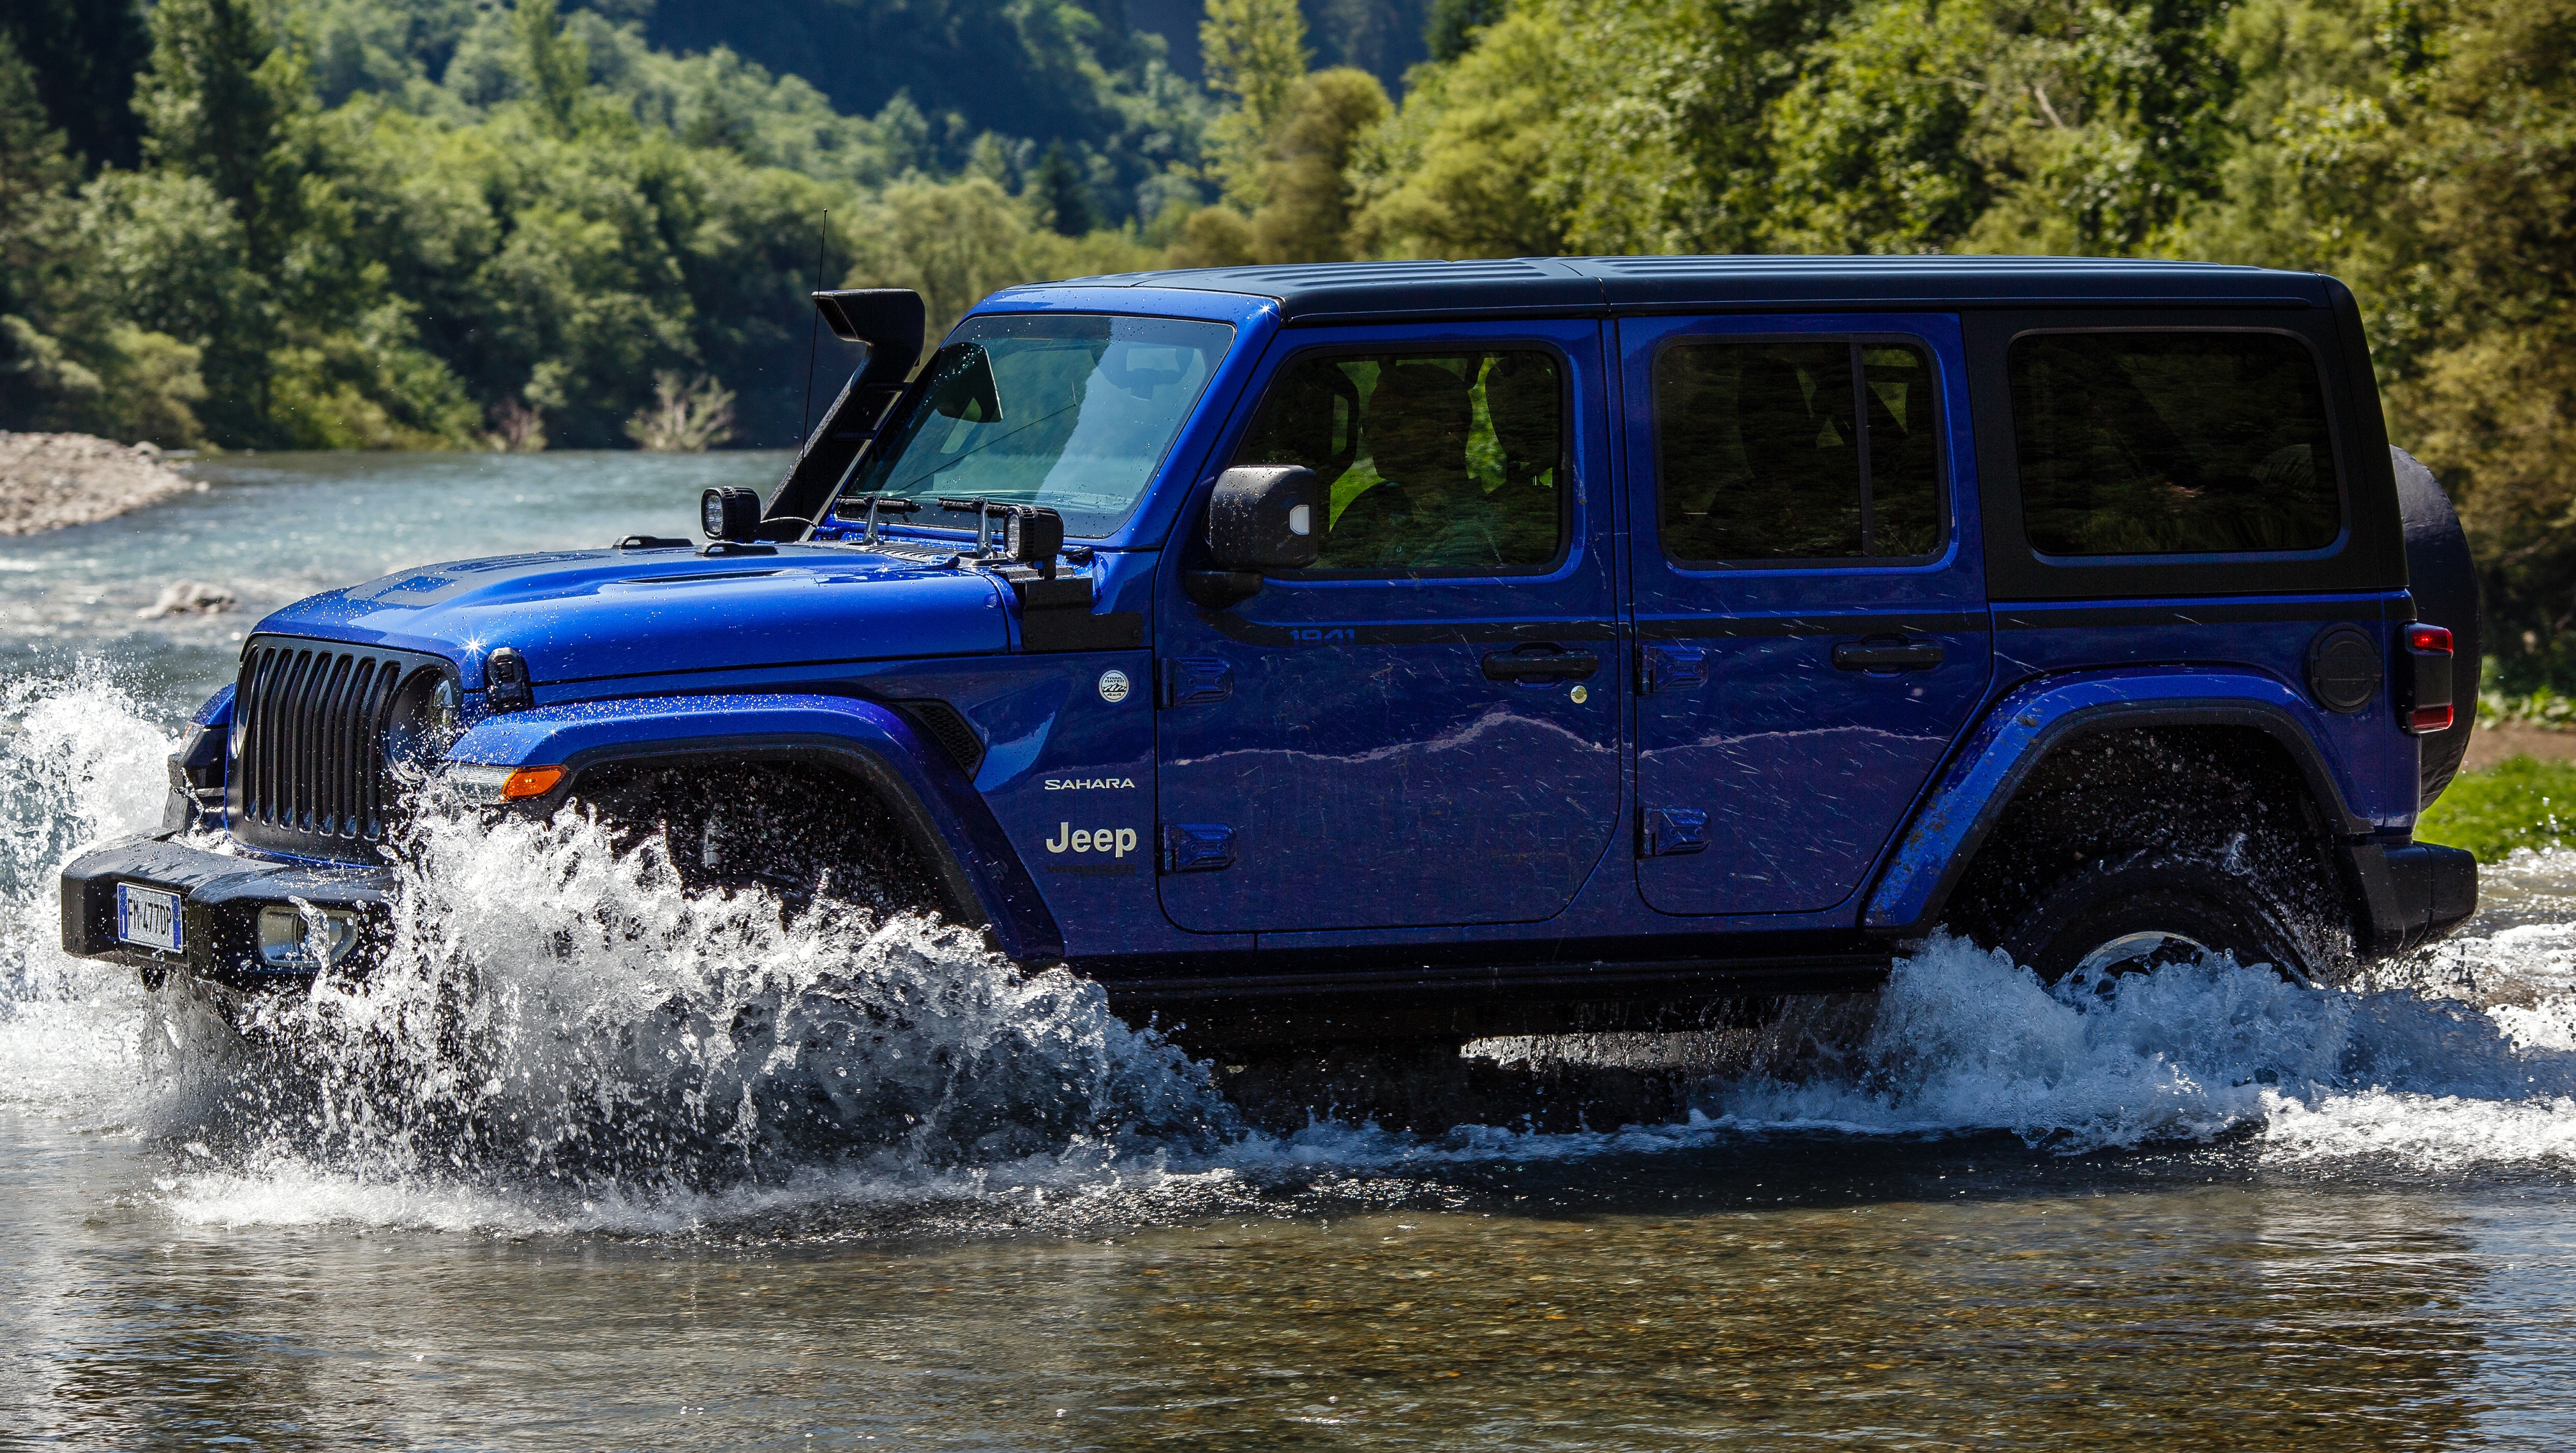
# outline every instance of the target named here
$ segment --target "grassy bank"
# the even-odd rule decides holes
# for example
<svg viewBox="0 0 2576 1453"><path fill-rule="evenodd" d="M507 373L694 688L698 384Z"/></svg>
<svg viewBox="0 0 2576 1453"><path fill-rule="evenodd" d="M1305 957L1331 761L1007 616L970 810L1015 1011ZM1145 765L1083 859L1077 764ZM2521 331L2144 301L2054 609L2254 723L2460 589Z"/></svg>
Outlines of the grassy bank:
<svg viewBox="0 0 2576 1453"><path fill-rule="evenodd" d="M2520 847L2544 848L2562 846L2576 836L2576 762L2539 761L2529 757L2513 757L2483 772L2461 774L2420 820L2415 833L2417 840L2470 849L2481 862L2496 862Z"/></svg>

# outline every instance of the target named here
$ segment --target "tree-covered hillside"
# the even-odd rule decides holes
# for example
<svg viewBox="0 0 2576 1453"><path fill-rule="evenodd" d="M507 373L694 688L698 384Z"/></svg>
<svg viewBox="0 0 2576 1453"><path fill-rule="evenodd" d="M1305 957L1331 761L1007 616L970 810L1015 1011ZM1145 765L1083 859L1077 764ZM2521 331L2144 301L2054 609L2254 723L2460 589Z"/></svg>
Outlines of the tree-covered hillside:
<svg viewBox="0 0 2576 1453"><path fill-rule="evenodd" d="M58 426L222 447L705 443L729 392L735 443L786 444L796 435L813 278L920 288L940 327L992 288L1039 277L1164 264L1577 252L1952 251L2191 256L2333 271L2362 296L2396 436L2439 468L2466 508L2508 652L2544 661L2576 621L2576 0L1199 0L587 0L321 0L20 0L0 13L0 427Z"/></svg>
<svg viewBox="0 0 2576 1453"><path fill-rule="evenodd" d="M1193 161L1210 102L1147 56L1111 91L1130 120L1123 156L980 130L896 95L871 116L842 114L801 78L775 75L723 48L687 56L653 48L634 19L537 0L160 0L124 44L138 57L122 112L82 108L88 92L42 84L65 54L111 55L84 0L34 0L0 20L0 427L59 427L222 447L437 447L489 443L615 446L673 378L732 394L734 442L785 445L797 437L809 325L803 293L860 265L913 278L945 298L1038 274L1144 262L1134 219L1194 203Z"/></svg>

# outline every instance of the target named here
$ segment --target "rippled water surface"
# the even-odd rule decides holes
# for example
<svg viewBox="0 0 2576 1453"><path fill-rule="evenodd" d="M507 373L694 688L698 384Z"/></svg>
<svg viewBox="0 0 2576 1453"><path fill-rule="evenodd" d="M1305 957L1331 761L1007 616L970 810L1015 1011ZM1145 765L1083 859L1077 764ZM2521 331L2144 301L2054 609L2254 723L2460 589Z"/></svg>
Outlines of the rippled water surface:
<svg viewBox="0 0 2576 1453"><path fill-rule="evenodd" d="M650 853L619 860L585 825L432 823L413 844L394 958L366 987L232 1007L56 953L53 869L78 845L158 818L162 754L261 610L409 562L680 530L704 484L765 482L778 458L236 459L203 469L210 489L124 521L0 544L0 617L30 650L0 675L0 1445L531 1448L1338 1446L1587 1449L1754 1447L2565 1448L2576 1427L2576 854L2529 858L2486 875L2486 906L2467 935L2368 984L2319 994L2225 963L2170 968L2083 1008L1966 944L1933 943L1873 1003L1820 1006L1761 1043L1537 1046L1541 1053L1699 1058L1686 1120L1555 1135L1468 1124L1421 1135L1321 1123L1289 1136L1248 1128L1204 1066L1117 1022L1078 980L1015 974L939 924L847 916L785 924L759 899L688 899ZM182 577L233 590L242 612L159 621L135 614Z"/></svg>

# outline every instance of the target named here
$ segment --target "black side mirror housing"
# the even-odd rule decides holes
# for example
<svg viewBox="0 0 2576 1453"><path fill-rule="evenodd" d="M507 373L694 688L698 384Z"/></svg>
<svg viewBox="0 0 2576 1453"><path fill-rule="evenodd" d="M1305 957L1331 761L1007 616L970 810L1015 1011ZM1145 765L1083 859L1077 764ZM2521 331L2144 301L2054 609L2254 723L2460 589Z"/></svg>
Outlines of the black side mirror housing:
<svg viewBox="0 0 2576 1453"><path fill-rule="evenodd" d="M1217 481L1208 506L1205 538L1215 566L1222 571L1255 573L1310 568L1320 556L1326 519L1326 503L1322 482L1312 470L1298 466L1238 466L1224 472Z"/></svg>

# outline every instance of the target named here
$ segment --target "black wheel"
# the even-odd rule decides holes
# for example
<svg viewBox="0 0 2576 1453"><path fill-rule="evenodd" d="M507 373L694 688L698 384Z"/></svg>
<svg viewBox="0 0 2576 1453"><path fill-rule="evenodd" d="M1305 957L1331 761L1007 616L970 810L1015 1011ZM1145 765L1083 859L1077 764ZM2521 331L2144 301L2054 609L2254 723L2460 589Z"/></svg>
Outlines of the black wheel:
<svg viewBox="0 0 2576 1453"><path fill-rule="evenodd" d="M2333 865L2331 834L2286 752L2268 736L2247 729L2190 727L2102 733L2061 747L2033 774L1981 846L1944 916L1948 930L1977 944L2004 950L2052 983L2084 966L2131 972L2223 950L2243 964L2269 963L2296 982L2337 981L2352 963L2351 915Z"/></svg>
<svg viewBox="0 0 2576 1453"><path fill-rule="evenodd" d="M2216 863L2143 854L2123 862L2091 864L2066 877L2032 903L2002 942L2006 951L2051 984L2078 973L2091 978L2150 970L2224 951L2246 966L2267 964L2295 982L2308 982L2312 970L2287 906L2268 893L2259 878Z"/></svg>
<svg viewBox="0 0 2576 1453"><path fill-rule="evenodd" d="M777 894L792 915L801 913L824 897L884 914L910 909L940 910L946 905L933 877L888 813L856 784L833 774L796 766L759 765L718 771L659 769L601 771L578 783L574 799L613 827L621 852L656 834L665 840L674 871L687 889L766 890Z"/></svg>

